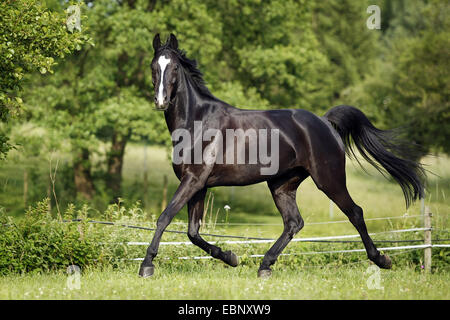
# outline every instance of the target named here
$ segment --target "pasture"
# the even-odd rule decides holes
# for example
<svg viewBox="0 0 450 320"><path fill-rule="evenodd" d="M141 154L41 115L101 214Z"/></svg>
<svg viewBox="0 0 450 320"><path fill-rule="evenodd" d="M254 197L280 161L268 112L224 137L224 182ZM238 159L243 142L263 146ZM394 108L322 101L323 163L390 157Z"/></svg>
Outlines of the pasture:
<svg viewBox="0 0 450 320"><path fill-rule="evenodd" d="M432 273L427 273L421 269L423 250L408 250L387 252L393 261L393 269L374 274L365 253L348 253L295 256L302 252L363 248L362 243L345 244L333 243L290 243L284 253L293 253L293 256L281 256L274 266L272 278L265 280L256 277L257 268L261 258L249 258L253 254L263 254L271 244L242 245L238 244L221 244L224 250L232 249L241 259L242 264L235 268L227 267L220 261L211 259L181 260L176 257L205 256L204 252L193 246L162 246L155 263L156 267L155 275L149 279L142 279L137 276L140 261L124 261L100 267L83 268L80 278L80 289L71 289L67 286L68 276L65 269L44 272L13 274L0 277L0 299L449 299L449 277L448 248L433 249L433 253L442 256L435 264ZM210 203L201 232L208 233L271 238L277 238L282 231L281 219L264 184L244 187L213 188L214 200L210 196ZM422 217L414 217L420 213L420 206L417 202L407 212L410 218L399 217L405 214L403 195L398 185L387 181L371 167L365 167L370 175L363 172L355 162L349 160L347 165L349 190L355 200L364 210L369 233L423 227ZM306 223L304 228L295 238L356 234L356 230L346 221L346 217L335 207L330 217L330 203L309 178L299 187L298 204ZM433 213L433 227L439 230L448 230L450 160L445 157L429 157L424 160L428 169L436 175L429 174L428 194L425 203ZM144 222L138 225L152 226L159 213L162 198L161 185L165 174L168 178L168 195L173 194L177 184L164 148L158 147L147 147L147 157L149 190ZM124 206L138 200L132 194L141 184L145 148L136 144L127 148L124 165ZM1 178L8 195L20 199L21 185L12 168L20 172L20 164L12 155L0 172ZM152 232L109 226L97 226L107 230L117 230L127 241L151 241ZM187 214L185 207L177 216L168 229L186 231ZM377 239L423 239L423 232L416 232L406 237L400 238L388 234L373 237ZM129 258L144 257L146 246L135 246L128 249ZM185 234L165 233L161 241L189 241ZM433 238L448 238L448 232L433 233ZM369 288L374 279L379 276L379 288ZM98 211L91 209L87 217L98 218ZM223 208L226 204L232 207L227 214ZM383 244L378 247L385 247L405 244ZM329 224L317 224L326 221L337 222ZM395 217L390 219L372 220L384 217ZM219 240L207 236L208 241ZM127 224L135 222L128 217Z"/></svg>
<svg viewBox="0 0 450 320"><path fill-rule="evenodd" d="M369 276L366 272L367 264L352 266L302 268L287 271L283 271L281 258L271 279L263 280L255 276L257 268L239 267L233 269L224 267L222 262L215 261L183 262L183 267L158 269L150 280L137 277L138 264L119 270L85 270L80 277L80 289L70 290L67 286L67 273L59 272L49 274L0 277L0 299L7 299L187 299L243 299L265 299L269 300L282 299L410 299L449 299L449 272L428 274L417 272L410 268L382 271L380 285L384 289L369 289L367 283Z"/></svg>

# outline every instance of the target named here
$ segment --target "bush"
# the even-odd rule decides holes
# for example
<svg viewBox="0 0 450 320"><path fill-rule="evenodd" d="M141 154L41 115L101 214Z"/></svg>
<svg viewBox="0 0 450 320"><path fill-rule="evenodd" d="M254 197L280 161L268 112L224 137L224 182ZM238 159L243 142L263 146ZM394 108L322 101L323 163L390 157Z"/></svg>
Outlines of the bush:
<svg viewBox="0 0 450 320"><path fill-rule="evenodd" d="M0 249L0 274L23 272L35 272L53 270L73 264L80 266L92 265L98 262L102 252L102 247L98 244L100 236L99 232L89 232L89 226L85 223L63 223L58 219L52 218L48 211L48 200L44 200L28 210L24 218L16 222L5 216L1 216Z"/></svg>
<svg viewBox="0 0 450 320"><path fill-rule="evenodd" d="M118 266L131 256L143 256L146 248L140 247L130 247L123 243L132 240L139 236L149 241L149 233L143 234L141 230L108 226L90 223L88 214L91 210L87 205L77 208L72 203L68 206L62 217L54 217L49 211L49 200L45 199L28 209L23 219L15 220L7 216L0 210L0 275L5 275L10 273L39 272L64 269L70 265L76 265L82 268L88 266L103 266L107 265ZM142 223L144 219L144 214L138 203L127 209L120 202L109 206L101 216L102 220L113 221L119 224Z"/></svg>

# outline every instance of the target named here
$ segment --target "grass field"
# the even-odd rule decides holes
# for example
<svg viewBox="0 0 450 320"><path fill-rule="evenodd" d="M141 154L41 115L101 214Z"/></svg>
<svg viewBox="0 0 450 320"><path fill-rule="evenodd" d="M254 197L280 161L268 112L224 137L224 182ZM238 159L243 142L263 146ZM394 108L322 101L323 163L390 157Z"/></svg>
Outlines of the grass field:
<svg viewBox="0 0 450 320"><path fill-rule="evenodd" d="M170 254L170 250L163 248L155 263L157 267L154 277L150 279L141 279L137 277L138 262L128 263L119 268L83 270L81 277L81 289L69 290L66 283L68 277L64 270L40 274L11 275L0 277L0 299L446 299L450 298L450 274L448 265L429 274L418 270L417 266L405 264L380 272L380 284L384 289L369 289L367 282L374 275L367 271L369 265L364 253L360 255L360 262L338 265L343 255L329 258L334 263L323 266L319 263L292 268L282 256L274 267L274 276L266 281L256 278L257 262L227 269L221 262L210 260L182 260L172 264L164 261ZM282 229L281 219L265 183L246 187L216 188L210 191L214 194L213 208L205 218L206 222L218 222L216 227L209 226L204 232L263 237L278 237ZM165 174L168 178L168 196L172 195L178 184L164 149L157 147L147 147L147 166L149 178L149 190L147 195L142 194L144 147L130 144L127 149L124 167L124 205L129 205L146 197L146 213L154 220L159 216L162 196L162 182ZM400 217L406 213L402 192L398 184L386 181L374 168L366 167L369 174L364 173L355 162L347 161L348 188L353 198L364 210L365 218ZM355 234L356 230L348 223L312 224L316 222L346 220L345 216L333 204L333 216L329 212L330 203L309 178L300 187L297 194L299 207L305 222L305 227L297 237ZM433 228L448 230L450 201L450 159L445 156L424 158L423 162L430 171L425 202L433 213ZM0 167L0 182L2 186L0 205L6 213L14 214L20 220L24 163L13 156ZM421 227L423 223L421 217L366 221L370 233L412 227ZM151 233L130 232L130 240L151 241ZM161 241L188 241L187 236L165 233ZM183 255L205 255L200 249L191 246L179 249ZM174 219L175 223L188 221L185 207ZM269 246L263 245L257 248L246 248L257 254L264 253ZM421 213L417 202L407 212L409 216ZM290 244L285 252L293 252L303 244ZM184 230L182 225L173 224L168 229ZM236 225L239 223L264 223L260 226ZM228 216L223 208L227 204L231 209ZM93 208L90 212L95 217L97 211ZM233 225L219 225L226 221ZM417 233L416 237L423 237L423 233ZM42 198L47 194L43 188ZM236 246L237 254L242 254ZM142 248L140 256L146 251Z"/></svg>
<svg viewBox="0 0 450 320"><path fill-rule="evenodd" d="M62 272L39 275L12 276L0 278L0 299L202 299L264 299L268 300L283 299L450 299L449 274L432 274L420 273L408 268L394 271L382 271L380 275L379 289L369 289L368 283L373 275L367 271L367 265L347 266L336 268L306 268L294 271L283 271L278 268L271 278L263 280L256 277L256 270L248 268L226 268L220 262L210 263L185 262L185 266L182 270L158 269L152 279L142 279L136 276L138 265L129 267L122 270L85 270L80 278L80 289L71 289L67 286L68 276Z"/></svg>

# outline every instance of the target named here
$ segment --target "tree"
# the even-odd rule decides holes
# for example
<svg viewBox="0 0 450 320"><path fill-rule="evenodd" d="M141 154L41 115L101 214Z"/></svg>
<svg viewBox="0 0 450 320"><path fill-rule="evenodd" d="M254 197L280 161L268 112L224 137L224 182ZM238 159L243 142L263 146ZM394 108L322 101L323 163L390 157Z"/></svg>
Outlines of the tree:
<svg viewBox="0 0 450 320"><path fill-rule="evenodd" d="M450 113L449 98L450 94L449 81L450 58L449 47L450 24L446 18L449 12L449 4L439 1L424 1L418 0L400 4L391 12L388 27L384 32L380 45L384 45L382 53L377 59L371 73L364 81L349 88L345 92L345 96L355 104L365 106L379 125L387 128L401 127L410 139L423 146L424 153L430 150L450 152L450 144L447 138L450 132L449 126L444 124L449 121Z"/></svg>
<svg viewBox="0 0 450 320"><path fill-rule="evenodd" d="M317 110L325 105L329 95L323 81L326 77L327 59L320 51L317 39L312 30L312 4L307 1L286 1L276 0L266 1L253 0L244 2L240 1L208 2L209 6L216 8L219 19L223 25L222 50L218 61L226 65L222 72L217 76L216 81L234 81L240 83L245 92L254 89L254 94L263 99L272 108L303 108L311 110ZM255 108L259 106L246 106Z"/></svg>
<svg viewBox="0 0 450 320"><path fill-rule="evenodd" d="M5 0L0 3L0 68L2 75L0 79L0 120L4 123L21 112L23 101L19 94L23 84L25 75L39 70L43 74L53 72L53 68L56 63L55 58L62 58L66 55L80 49L82 44L88 40L87 36L83 33L77 32L69 32L66 27L66 15L61 11L57 12L51 11L38 0ZM8 141L9 140L5 133L0 133L0 160L12 146Z"/></svg>
<svg viewBox="0 0 450 320"><path fill-rule="evenodd" d="M214 63L214 56L220 49L215 44L220 44L216 37L220 33L220 29L212 28L207 24L214 22L200 1L195 5L189 5L184 1L173 1L170 5L162 2L129 0L121 2L102 0L89 3L85 11L87 18L82 22L89 27L90 35L94 40L96 46L85 48L72 57L59 65L55 76L43 82L42 77L36 78L28 91L28 101L32 108L30 117L41 124L60 131L71 144L73 158L74 178L78 193L84 199L92 199L96 188L100 188L101 182L95 185L94 177L101 177L113 200L121 195L122 171L124 154L127 143L132 140L146 140L154 143L171 142L165 126L163 114L153 111L153 90L150 64L153 56L152 41L154 34L158 32L169 32L175 24L179 30L179 38L186 40L182 46L208 63ZM201 36L211 42L212 46L204 46L193 38L188 38L186 32ZM102 143L106 143L108 151L100 152ZM193 17L188 22L184 19L188 16Z"/></svg>
<svg viewBox="0 0 450 320"><path fill-rule="evenodd" d="M327 58L329 63L326 75L326 85L322 90L331 90L329 104L333 105L346 102L341 97L342 91L348 87L357 84L370 74L375 58L379 55L380 51L379 32L375 30L369 30L366 26L366 21L369 16L367 12L367 7L372 2L357 0L333 0L329 1L320 1L314 2L313 9L313 30L320 43L320 49Z"/></svg>
<svg viewBox="0 0 450 320"><path fill-rule="evenodd" d="M409 136L420 144L427 148L440 149L446 152L450 152L450 143L448 139L450 135L450 126L444 124L450 123L450 23L446 17L450 12L450 7L447 3L438 1L431 1L422 11L421 23L424 23L426 27L416 36L399 40L395 43L393 53L393 60L396 67L392 75L393 90L391 101L386 111L386 118L388 123L393 125L406 124Z"/></svg>

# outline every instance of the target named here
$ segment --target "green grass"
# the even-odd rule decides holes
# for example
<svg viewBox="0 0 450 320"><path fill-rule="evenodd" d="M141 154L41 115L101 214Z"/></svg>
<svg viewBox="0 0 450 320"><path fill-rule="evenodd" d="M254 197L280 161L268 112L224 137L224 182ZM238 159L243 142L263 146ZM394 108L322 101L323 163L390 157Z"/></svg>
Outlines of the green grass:
<svg viewBox="0 0 450 320"><path fill-rule="evenodd" d="M379 285L384 289L369 289L368 280L375 275L367 270L366 264L333 268L307 268L285 271L277 270L270 279L257 278L255 269L246 267L226 268L219 262L201 262L187 261L182 269L157 269L153 278L143 279L136 276L138 264L119 270L87 270L80 276L80 289L70 289L67 285L67 275L63 273L49 273L41 275L21 275L0 278L0 299L245 299L265 299L269 300L280 299L449 299L449 274L428 274L407 268L399 270L381 270Z"/></svg>

